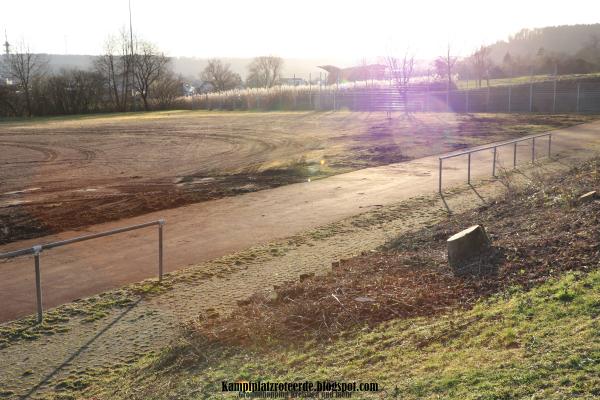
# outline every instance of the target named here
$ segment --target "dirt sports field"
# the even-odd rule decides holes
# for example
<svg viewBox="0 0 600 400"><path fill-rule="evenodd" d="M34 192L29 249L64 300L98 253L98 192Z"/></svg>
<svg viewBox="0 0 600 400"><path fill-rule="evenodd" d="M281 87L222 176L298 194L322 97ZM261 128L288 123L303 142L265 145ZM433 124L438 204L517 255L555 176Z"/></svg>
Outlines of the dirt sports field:
<svg viewBox="0 0 600 400"><path fill-rule="evenodd" d="M257 113L182 111L0 122L0 244L188 204L282 185L372 166L387 164L590 121L594 117L578 115L478 114L416 114L409 116L395 114L389 120L385 113L337 113L292 112Z"/></svg>

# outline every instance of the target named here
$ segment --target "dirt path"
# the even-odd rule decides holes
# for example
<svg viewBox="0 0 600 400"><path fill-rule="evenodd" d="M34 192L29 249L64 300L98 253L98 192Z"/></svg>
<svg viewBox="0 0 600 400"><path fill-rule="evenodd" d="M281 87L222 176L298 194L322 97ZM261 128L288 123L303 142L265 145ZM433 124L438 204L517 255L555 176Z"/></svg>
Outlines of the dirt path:
<svg viewBox="0 0 600 400"><path fill-rule="evenodd" d="M330 269L332 261L375 248L401 233L434 223L444 218L447 212L444 204L436 194L430 194L399 201L387 200L393 204L360 208L361 213L269 244L258 246L172 274L166 278L172 285L168 291L152 297L140 297L127 307L112 309L104 318L88 323L82 318L72 318L60 325L62 330L35 340L20 340L0 350L0 357L4 367L0 376L0 391L6 398L35 398L59 387L67 388L85 384L86 374L100 373L103 368L125 364L148 352L160 349L176 336L178 324L202 311L225 313L239 301L258 291L269 291L273 285L298 278L301 273L325 273ZM477 206L502 190L500 181L489 181L476 186L475 191L464 187L461 191L453 190L446 196L447 207L457 212ZM562 157L559 162L545 163L534 168L548 173L567 169L584 154L591 155L593 148L588 145L589 152L581 152L575 157ZM530 174L525 168L522 178ZM429 193L432 187L425 187Z"/></svg>
<svg viewBox="0 0 600 400"><path fill-rule="evenodd" d="M428 157L409 162L361 170L320 180L191 205L119 221L89 227L84 231L68 232L39 239L17 242L0 247L1 252L105 230L162 218L166 218L165 237L165 265L168 272L228 254L256 245L269 242L360 213L370 208L383 206L416 196L430 194L438 188L437 157ZM157 275L157 235L155 230L147 229L55 249L42 254L44 306L47 308ZM33 264L31 257L21 257L0 263L3 277L0 287L0 321L5 321L29 314L35 309L34 300ZM555 131L552 143L554 154L562 156L576 153L581 156L588 155L600 142L600 121ZM465 182L465 159L457 158L444 163L444 186L451 186ZM472 177L488 177L491 172L491 151L487 150L473 156ZM512 165L512 146L499 150L498 165ZM531 156L530 144L522 144L518 151L518 160L529 160ZM537 154L540 158L547 154L547 142L537 140Z"/></svg>

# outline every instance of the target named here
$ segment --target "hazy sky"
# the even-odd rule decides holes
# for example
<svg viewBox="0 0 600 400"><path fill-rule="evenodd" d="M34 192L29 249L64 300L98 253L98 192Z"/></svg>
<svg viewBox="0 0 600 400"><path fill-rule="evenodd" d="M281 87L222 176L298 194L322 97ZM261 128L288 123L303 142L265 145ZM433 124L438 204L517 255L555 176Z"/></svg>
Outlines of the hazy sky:
<svg viewBox="0 0 600 400"><path fill-rule="evenodd" d="M551 0L539 1L521 0L485 1L380 0L342 1L321 0L289 1L253 0L131 0L134 32L139 36L156 43L170 56L226 57L249 57L266 54L297 58L332 57L353 60L401 51L409 45L418 58L428 58L442 53L447 43L451 42L459 54L466 55L477 45L492 43L526 27L600 22L600 0ZM128 0L0 0L0 29L6 29L10 43L27 42L32 51L48 53L99 54L108 35L128 25Z"/></svg>

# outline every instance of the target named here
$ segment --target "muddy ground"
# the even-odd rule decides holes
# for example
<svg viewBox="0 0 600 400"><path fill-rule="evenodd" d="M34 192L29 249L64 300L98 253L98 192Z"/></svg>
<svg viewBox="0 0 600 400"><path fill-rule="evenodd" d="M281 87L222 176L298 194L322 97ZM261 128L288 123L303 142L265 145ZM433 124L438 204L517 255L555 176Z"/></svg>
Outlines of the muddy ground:
<svg viewBox="0 0 600 400"><path fill-rule="evenodd" d="M21 121L0 123L0 244L30 238L174 207L323 177L352 170L398 162L452 150L590 121L594 116L569 115L481 114L417 114L410 116L398 114L388 119L384 113L314 113L163 112L143 114L130 114Z"/></svg>

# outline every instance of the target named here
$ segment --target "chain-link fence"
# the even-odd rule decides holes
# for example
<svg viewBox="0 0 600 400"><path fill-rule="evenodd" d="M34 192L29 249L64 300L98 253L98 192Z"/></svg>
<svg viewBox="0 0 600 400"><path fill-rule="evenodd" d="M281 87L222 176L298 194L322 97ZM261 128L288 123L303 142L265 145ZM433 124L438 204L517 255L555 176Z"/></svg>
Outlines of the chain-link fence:
<svg viewBox="0 0 600 400"><path fill-rule="evenodd" d="M371 83L367 82L338 85L328 85L279 86L267 89L243 89L217 93L209 93L187 97L182 105L186 108L214 110L256 110L260 111L283 110L311 110L334 111L339 110L362 111L460 112L485 112L596 113L600 112L600 83L600 82L551 81L507 86L495 86L472 89L456 90L441 90L429 91L426 86L416 86L403 89L384 82Z"/></svg>

